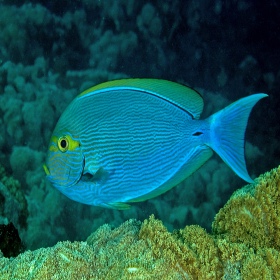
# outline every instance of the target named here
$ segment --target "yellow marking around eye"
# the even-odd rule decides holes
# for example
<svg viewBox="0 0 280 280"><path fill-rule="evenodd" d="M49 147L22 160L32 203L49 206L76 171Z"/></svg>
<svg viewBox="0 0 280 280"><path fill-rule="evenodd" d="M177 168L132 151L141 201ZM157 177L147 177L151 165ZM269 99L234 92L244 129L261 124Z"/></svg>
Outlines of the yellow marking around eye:
<svg viewBox="0 0 280 280"><path fill-rule="evenodd" d="M66 152L69 148L69 139L65 136L63 136L59 138L57 143L58 147L61 152Z"/></svg>
<svg viewBox="0 0 280 280"><path fill-rule="evenodd" d="M72 151L79 147L80 147L80 143L79 142L74 140L68 135L64 136L68 139L68 146L69 144L68 150Z"/></svg>
<svg viewBox="0 0 280 280"><path fill-rule="evenodd" d="M49 151L51 152L55 152L60 151L65 152L68 150L72 151L79 147L80 147L80 142L72 139L73 138L69 135L66 135L59 137L53 135L51 138L50 143L51 143L49 147ZM67 146L68 144L67 149L64 150L66 151L62 151L60 146L59 141L62 139L64 139L68 141Z"/></svg>
<svg viewBox="0 0 280 280"><path fill-rule="evenodd" d="M52 145L49 146L49 151L52 152L57 152L58 151L58 147L57 146L52 144Z"/></svg>
<svg viewBox="0 0 280 280"><path fill-rule="evenodd" d="M58 140L58 137L57 137L53 135L50 140L51 145L56 144Z"/></svg>
<svg viewBox="0 0 280 280"><path fill-rule="evenodd" d="M58 151L58 147L57 144L58 138L56 136L52 136L50 140L49 151L52 152L56 152Z"/></svg>

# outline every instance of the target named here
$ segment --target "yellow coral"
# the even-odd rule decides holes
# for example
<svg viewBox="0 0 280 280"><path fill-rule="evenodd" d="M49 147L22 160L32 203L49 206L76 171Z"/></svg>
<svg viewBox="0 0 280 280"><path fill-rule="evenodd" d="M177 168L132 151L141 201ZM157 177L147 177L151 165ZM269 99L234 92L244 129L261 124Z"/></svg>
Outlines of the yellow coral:
<svg viewBox="0 0 280 280"><path fill-rule="evenodd" d="M162 225L161 221L155 220L152 215L149 220L145 220L141 228L139 235L140 239L144 239L146 244L151 250L156 259L162 259L169 265L169 270L176 271L187 279L217 279L221 277L221 263L217 257L218 253L214 243L214 239L209 235L207 234L205 230L198 226L187 226L184 230L176 231L172 234L168 232L166 228Z"/></svg>
<svg viewBox="0 0 280 280"><path fill-rule="evenodd" d="M227 203L219 212L216 216L212 226L214 234L221 235L231 243L234 242L240 242L256 249L267 247L274 248L279 250L280 246L280 221L279 217L280 213L280 169L279 167L269 172L264 174L257 179L255 184L247 186L235 192Z"/></svg>
<svg viewBox="0 0 280 280"><path fill-rule="evenodd" d="M209 234L202 228L198 226L188 226L181 230L177 230L172 233L168 232L161 222L152 216L142 223L134 220L130 220L113 230L107 225L102 226L88 237L87 242L59 242L55 247L26 252L13 259L0 258L0 265L1 279L143 279L267 279L280 279L279 226L280 166L257 179L255 184L247 186L235 193L225 206L217 215L213 223L213 233Z"/></svg>

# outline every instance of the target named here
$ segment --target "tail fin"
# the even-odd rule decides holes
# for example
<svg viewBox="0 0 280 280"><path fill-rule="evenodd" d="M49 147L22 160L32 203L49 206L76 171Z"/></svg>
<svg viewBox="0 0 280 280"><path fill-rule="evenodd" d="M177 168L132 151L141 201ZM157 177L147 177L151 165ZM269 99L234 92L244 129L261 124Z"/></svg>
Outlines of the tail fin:
<svg viewBox="0 0 280 280"><path fill-rule="evenodd" d="M254 105L261 99L268 96L267 94L259 93L241 99L231 104L222 110L209 117L210 127L210 146L236 174L249 183L253 182L247 171L246 167L244 151L245 135L245 131L250 113Z"/></svg>

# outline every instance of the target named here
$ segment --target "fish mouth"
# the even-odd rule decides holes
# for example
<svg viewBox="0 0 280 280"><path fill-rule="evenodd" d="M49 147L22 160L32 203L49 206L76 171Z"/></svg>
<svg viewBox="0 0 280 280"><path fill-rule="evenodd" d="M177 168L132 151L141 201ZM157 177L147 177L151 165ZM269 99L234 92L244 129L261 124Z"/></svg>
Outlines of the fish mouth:
<svg viewBox="0 0 280 280"><path fill-rule="evenodd" d="M46 164L43 164L43 168L47 176L51 175L50 174L50 172Z"/></svg>

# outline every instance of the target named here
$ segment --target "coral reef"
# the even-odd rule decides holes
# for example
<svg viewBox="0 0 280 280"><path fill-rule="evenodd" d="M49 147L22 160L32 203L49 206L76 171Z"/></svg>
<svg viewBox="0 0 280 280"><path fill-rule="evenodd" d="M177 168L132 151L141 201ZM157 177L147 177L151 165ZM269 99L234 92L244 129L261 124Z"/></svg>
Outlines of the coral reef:
<svg viewBox="0 0 280 280"><path fill-rule="evenodd" d="M259 177L253 185L248 185L237 191L215 217L211 235L199 226L193 225L170 233L163 224L152 216L142 223L135 220L130 220L113 230L106 224L90 235L85 242L60 242L52 248L42 248L35 251L28 251L15 258L0 258L1 279L78 279L220 279L280 279L279 225L280 221L279 215L280 205L279 195L280 191L280 166Z"/></svg>
<svg viewBox="0 0 280 280"><path fill-rule="evenodd" d="M18 194L27 201L24 219L18 217L22 203L17 203L5 184L0 185L0 201L4 200L6 204L0 204L0 223L13 222L28 249L32 250L42 247L52 246L60 240L84 240L93 231L105 223L115 227L131 218L142 220L154 213L170 231L191 224L198 224L209 231L215 214L242 183L219 159L214 157L192 176L171 191L157 198L137 204L129 211L123 212L84 206L67 199L46 182L42 166L51 134L60 115L74 97L87 88L104 81L126 77L140 77L163 78L180 82L195 88L203 95L206 104L203 118L208 116L240 97L259 91L269 93L269 98L255 108L249 122L246 139L249 143L246 156L250 175L254 178L279 163L279 125L278 118L280 78L279 64L280 60L279 50L280 36L276 36L279 26L279 3L275 1L260 4L256 1L182 1L178 0L168 1L132 1L122 0L94 1L0 0L0 163L19 183ZM26 229L18 224L24 221L27 225Z"/></svg>
<svg viewBox="0 0 280 280"><path fill-rule="evenodd" d="M242 243L248 245L256 250L266 247L280 250L280 179L280 168L277 168L268 173L266 173L255 180L257 182L253 185L249 185L235 192L225 206L220 210L213 223L213 230L214 234L223 236L224 239L231 243Z"/></svg>

